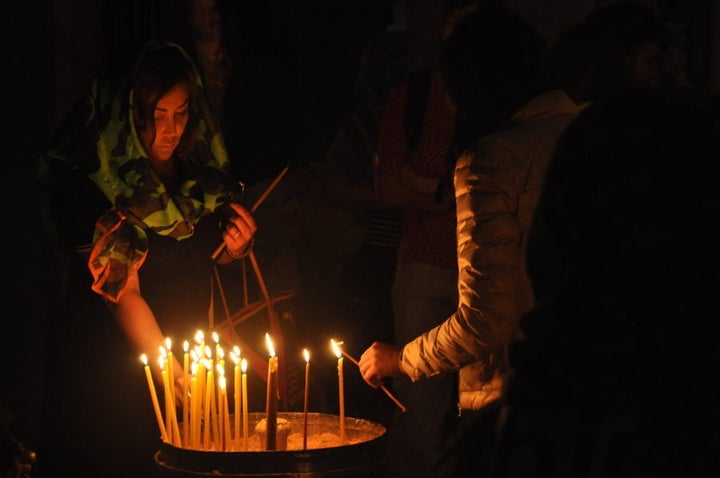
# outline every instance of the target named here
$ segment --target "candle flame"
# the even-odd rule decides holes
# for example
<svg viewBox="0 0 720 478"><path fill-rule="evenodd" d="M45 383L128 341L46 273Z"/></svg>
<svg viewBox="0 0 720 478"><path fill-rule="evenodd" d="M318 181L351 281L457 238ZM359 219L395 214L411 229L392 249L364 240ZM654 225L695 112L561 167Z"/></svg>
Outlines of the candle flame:
<svg viewBox="0 0 720 478"><path fill-rule="evenodd" d="M210 346L208 345L206 345L205 348L205 354L208 359L211 359L212 357L212 351Z"/></svg>
<svg viewBox="0 0 720 478"><path fill-rule="evenodd" d="M212 332L212 337L214 342L217 344L219 343L219 336L216 332Z"/></svg>
<svg viewBox="0 0 720 478"><path fill-rule="evenodd" d="M145 365L148 365L148 360L147 355L143 353L140 357L141 362Z"/></svg>
<svg viewBox="0 0 720 478"><path fill-rule="evenodd" d="M216 354L218 359L222 360L223 359L225 354L223 349L222 347L218 345Z"/></svg>
<svg viewBox="0 0 720 478"><path fill-rule="evenodd" d="M190 351L190 355L194 363L201 359L196 349L194 349Z"/></svg>
<svg viewBox="0 0 720 478"><path fill-rule="evenodd" d="M225 375L225 371L223 366L219 363L217 363L216 366L216 370L218 374L218 375L223 376Z"/></svg>
<svg viewBox="0 0 720 478"><path fill-rule="evenodd" d="M224 391L226 388L226 379L224 375L221 375L219 378L219 385L220 389Z"/></svg>
<svg viewBox="0 0 720 478"><path fill-rule="evenodd" d="M186 354L189 350L189 343L186 339L183 343L183 349Z"/></svg>
<svg viewBox="0 0 720 478"><path fill-rule="evenodd" d="M241 370L243 374L247 372L247 366L248 368L247 360L243 358L241 361Z"/></svg>
<svg viewBox="0 0 720 478"><path fill-rule="evenodd" d="M240 360L240 355L234 351L229 353L232 360L236 366L239 364Z"/></svg>
<svg viewBox="0 0 720 478"><path fill-rule="evenodd" d="M194 377L197 373L197 370L199 365L198 362L193 362L191 365L191 372Z"/></svg>
<svg viewBox="0 0 720 478"><path fill-rule="evenodd" d="M310 357L309 353L307 349L303 349L303 355L306 362L309 362Z"/></svg>
<svg viewBox="0 0 720 478"><path fill-rule="evenodd" d="M241 355L241 350L237 345L233 347L233 352L234 352L236 356L240 357Z"/></svg>
<svg viewBox="0 0 720 478"><path fill-rule="evenodd" d="M198 344L203 344L204 340L204 333L201 331L203 330L197 330L195 335L195 339Z"/></svg>
<svg viewBox="0 0 720 478"><path fill-rule="evenodd" d="M167 350L170 351L171 351L172 347L172 341L169 336L165 340Z"/></svg>
<svg viewBox="0 0 720 478"><path fill-rule="evenodd" d="M270 357L275 357L275 352L273 344L271 339L268 333L265 334L266 342L270 355Z"/></svg>
<svg viewBox="0 0 720 478"><path fill-rule="evenodd" d="M341 358L342 354L341 350L337 342L333 339L331 339L331 344L333 351L337 358ZM339 342L340 345L344 342Z"/></svg>
<svg viewBox="0 0 720 478"><path fill-rule="evenodd" d="M159 365L162 371L163 369L164 371L165 361L165 360L163 356L159 357L158 356Z"/></svg>

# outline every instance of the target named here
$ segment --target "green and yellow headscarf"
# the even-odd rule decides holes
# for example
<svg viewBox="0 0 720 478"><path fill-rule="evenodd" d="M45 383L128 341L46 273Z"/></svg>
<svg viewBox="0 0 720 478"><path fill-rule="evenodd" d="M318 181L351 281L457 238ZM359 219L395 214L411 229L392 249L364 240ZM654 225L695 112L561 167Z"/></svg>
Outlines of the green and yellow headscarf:
<svg viewBox="0 0 720 478"><path fill-rule="evenodd" d="M222 203L231 184L228 159L223 137L207 105L200 76L192 60L179 45L165 42L151 42L143 49L135 65L139 64L144 54L161 49L176 49L186 58L195 78L196 109L190 112L198 116L195 145L184 165L190 172L175 195L171 196L150 164L133 121L132 106L133 97L132 76L119 78L108 74L98 76L92 84L82 112L83 133L73 135L49 153L51 159L79 166L114 205L97 220L91 252L88 265L94 279L92 289L111 301L116 302L126 286L128 277L141 267L148 251L147 230L179 240L190 238L200 218L213 211ZM94 148L71 146L67 142L82 139L94 141ZM93 150L96 157L78 157L76 152Z"/></svg>

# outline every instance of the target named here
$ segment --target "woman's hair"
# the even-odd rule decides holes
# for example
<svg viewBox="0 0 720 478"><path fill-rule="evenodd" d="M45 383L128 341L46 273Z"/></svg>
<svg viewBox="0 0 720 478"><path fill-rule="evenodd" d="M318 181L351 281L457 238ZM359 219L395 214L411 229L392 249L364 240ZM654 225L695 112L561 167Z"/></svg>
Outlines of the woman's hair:
<svg viewBox="0 0 720 478"><path fill-rule="evenodd" d="M449 94L457 106L456 152L461 153L482 136L505 126L512 115L534 97L550 88L548 48L546 41L536 28L524 17L500 5L485 4L461 20L444 44L441 59L441 69Z"/></svg>
<svg viewBox="0 0 720 478"><path fill-rule="evenodd" d="M163 45L150 49L144 53L135 70L133 90L133 118L137 132L146 150L152 143L156 135L154 117L154 111L159 100L172 89L180 85L185 86L188 92L189 109L190 113L188 122L175 153L180 158L185 158L193 148L197 136L196 132L199 120L197 90L195 70L189 58L178 48L172 45Z"/></svg>

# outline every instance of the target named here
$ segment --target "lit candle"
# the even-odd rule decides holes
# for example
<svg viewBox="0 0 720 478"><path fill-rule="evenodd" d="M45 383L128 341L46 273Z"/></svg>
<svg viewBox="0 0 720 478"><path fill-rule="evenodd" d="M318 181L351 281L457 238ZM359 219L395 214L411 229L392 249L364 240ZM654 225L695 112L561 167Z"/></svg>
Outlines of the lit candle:
<svg viewBox="0 0 720 478"><path fill-rule="evenodd" d="M231 428L230 424L229 413L229 409L226 386L226 379L224 375L222 378L221 389L223 390L222 407L222 411L223 419L222 424L223 428L222 433L224 446L223 447L223 451L228 451L232 442Z"/></svg>
<svg viewBox="0 0 720 478"><path fill-rule="evenodd" d="M160 359L161 373L164 385L165 394L167 434L170 441L173 445L180 446L181 442L177 426L177 418L173 414L173 408L172 403L174 400L173 390L170 385L167 369L167 355L161 355Z"/></svg>
<svg viewBox="0 0 720 478"><path fill-rule="evenodd" d="M218 414L220 421L223 425L225 420L223 403L226 390L226 384L225 377L219 374L218 379L218 400L220 405L219 407ZM220 451L224 451L225 443L225 437L223 433L223 428L220 428L216 434L215 442L216 444L216 450Z"/></svg>
<svg viewBox="0 0 720 478"><path fill-rule="evenodd" d="M213 439L216 444L216 448L218 451L222 451L221 443L222 437L223 418L220 413L222 406L222 397L220 397L220 379L225 377L224 369L219 363L215 363L216 371L215 385L216 389L214 392L214 397L212 405L215 408L210 410L214 418L213 425Z"/></svg>
<svg viewBox="0 0 720 478"><path fill-rule="evenodd" d="M197 389L198 395L197 400L198 424L200 424L202 420L204 405L205 386L206 370L207 370L203 351L199 350L199 346L192 351L193 362L196 364L195 370L197 385Z"/></svg>
<svg viewBox="0 0 720 478"><path fill-rule="evenodd" d="M154 409L162 440L168 443L168 439L159 404L151 373L148 363L147 354L142 354L140 358L144 365L148 385Z"/></svg>
<svg viewBox="0 0 720 478"><path fill-rule="evenodd" d="M183 356L183 405L182 403L183 411L183 442L185 446L190 447L189 436L189 412L190 412L188 403L189 381L189 377L190 373L189 368L189 344L187 340L183 344L184 355Z"/></svg>
<svg viewBox="0 0 720 478"><path fill-rule="evenodd" d="M277 376L278 362L270 336L266 333L266 341L270 356L268 363L267 390L266 401L266 445L265 450L272 451L276 450L277 416Z"/></svg>
<svg viewBox="0 0 720 478"><path fill-rule="evenodd" d="M197 344L200 348L200 350L204 350L205 345L204 342L204 335L203 331L198 329L194 337Z"/></svg>
<svg viewBox="0 0 720 478"><path fill-rule="evenodd" d="M242 398L243 432L244 449L247 450L248 446L248 408L247 385L247 360L243 358L241 361L242 381L241 380Z"/></svg>
<svg viewBox="0 0 720 478"><path fill-rule="evenodd" d="M307 423L308 413L309 391L309 361L310 357L307 349L303 349L303 355L306 362L305 369L304 401L303 418L303 450L307 450Z"/></svg>
<svg viewBox="0 0 720 478"><path fill-rule="evenodd" d="M172 350L172 342L169 337L164 341L166 342L167 356L167 364L168 378L170 390L170 404L172 416L174 417L174 427L176 427L177 421L175 390L175 383L174 356ZM176 432L173 429L173 434ZM179 435L179 429L178 431L178 437Z"/></svg>
<svg viewBox="0 0 720 478"><path fill-rule="evenodd" d="M219 343L219 335L215 332L213 332L212 335L213 340L215 344L216 354L218 361L222 360L224 353L222 350L222 348Z"/></svg>
<svg viewBox="0 0 720 478"><path fill-rule="evenodd" d="M168 395L168 388L166 366L166 349L163 345L159 346L158 364L161 370L163 394L166 429L169 443L172 443L172 421L171 423Z"/></svg>
<svg viewBox="0 0 720 478"><path fill-rule="evenodd" d="M191 398L190 427L190 448L199 449L199 401L198 383L197 376L198 364L195 360L192 364L192 373L190 381Z"/></svg>
<svg viewBox="0 0 720 478"><path fill-rule="evenodd" d="M236 345L231 353L231 358L234 363L234 432L235 430L234 437L235 448L239 450L240 446L240 418L241 414L240 405L241 392L240 387L240 349Z"/></svg>
<svg viewBox="0 0 720 478"><path fill-rule="evenodd" d="M216 419L215 415L217 412L215 390L216 386L215 381L215 363L212 354L212 350L209 345L205 345L206 362L207 366L206 375L206 393L204 401L206 409L206 415L205 426L207 430L205 447L210 448L211 441L208 435L213 428Z"/></svg>
<svg viewBox="0 0 720 478"><path fill-rule="evenodd" d="M344 397L344 389L343 366L343 360L342 353L337 343L331 338L331 344L334 352L338 359L338 365L337 365L339 385L339 401L340 423L340 440L344 445L345 439L345 420Z"/></svg>
<svg viewBox="0 0 720 478"><path fill-rule="evenodd" d="M211 416L211 404L213 400L213 392L214 388L213 379L213 372L212 367L207 367L206 374L206 382L204 416L203 445L205 449L209 449L210 445L210 440L211 420L214 420Z"/></svg>

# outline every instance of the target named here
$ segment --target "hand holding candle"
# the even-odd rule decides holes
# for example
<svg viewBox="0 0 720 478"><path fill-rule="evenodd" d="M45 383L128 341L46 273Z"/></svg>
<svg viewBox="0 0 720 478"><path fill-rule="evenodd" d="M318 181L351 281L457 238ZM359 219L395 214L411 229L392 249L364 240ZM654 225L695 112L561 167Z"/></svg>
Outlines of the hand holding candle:
<svg viewBox="0 0 720 478"><path fill-rule="evenodd" d="M389 391L385 385L381 381L379 388L400 408L402 412L407 412L407 407L402 403ZM347 358L353 362L360 370L363 375L363 368L360 362L348 354L343 350L340 352ZM369 385L371 383L366 380ZM375 345L373 343L373 348Z"/></svg>

